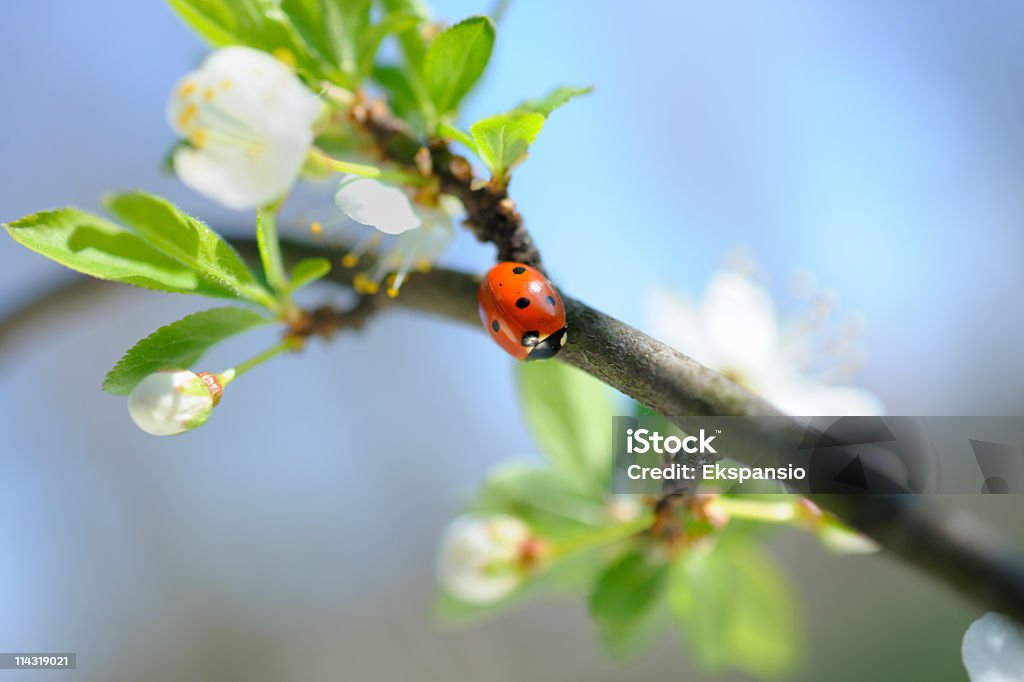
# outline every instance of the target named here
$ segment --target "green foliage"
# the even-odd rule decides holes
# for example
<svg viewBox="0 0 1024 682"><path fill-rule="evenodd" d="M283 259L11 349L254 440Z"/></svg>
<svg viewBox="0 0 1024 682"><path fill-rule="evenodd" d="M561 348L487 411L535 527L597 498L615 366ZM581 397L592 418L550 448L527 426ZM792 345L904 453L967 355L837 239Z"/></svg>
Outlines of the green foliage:
<svg viewBox="0 0 1024 682"><path fill-rule="evenodd" d="M223 307L196 313L161 328L140 341L127 352L107 375L102 390L115 395L126 395L146 376L160 370L188 368L201 358L209 348L231 336L274 321L251 310L237 307Z"/></svg>
<svg viewBox="0 0 1024 682"><path fill-rule="evenodd" d="M291 279L289 292L295 291L322 278L328 274L332 267L331 262L325 258L313 257L304 259L296 263L291 273Z"/></svg>
<svg viewBox="0 0 1024 682"><path fill-rule="evenodd" d="M190 27L214 46L243 45L267 51L286 50L294 57L299 68L318 76L329 76L323 72L322 63L314 57L276 0L167 0L169 4Z"/></svg>
<svg viewBox="0 0 1024 682"><path fill-rule="evenodd" d="M276 228L276 216L272 210L260 209L257 213L257 241L266 280L273 290L280 293L288 290L287 276L283 268L279 241Z"/></svg>
<svg viewBox="0 0 1024 682"><path fill-rule="evenodd" d="M501 468L491 474L484 484L476 510L483 513L501 513L510 514L523 520L535 531L550 539L559 539L583 533L607 523L607 515L603 502L603 496L595 491L583 491L562 473L526 464L512 464Z"/></svg>
<svg viewBox="0 0 1024 682"><path fill-rule="evenodd" d="M397 37L410 72L417 74L421 72L423 62L427 47L426 43L417 26L395 31ZM387 13L411 15L417 17L420 23L429 20L430 14L426 3L421 0L381 0L381 4Z"/></svg>
<svg viewBox="0 0 1024 682"><path fill-rule="evenodd" d="M524 101L518 108L522 111L535 112L547 117L555 110L566 104L574 98L588 94L593 91L593 86L586 87L558 87L543 97Z"/></svg>
<svg viewBox="0 0 1024 682"><path fill-rule="evenodd" d="M396 114L411 123L422 124L422 120L413 120L422 118L424 109L428 108L425 102L426 96L420 94L409 73L403 68L392 65L376 65L372 73L373 77L388 93L391 106Z"/></svg>
<svg viewBox="0 0 1024 682"><path fill-rule="evenodd" d="M503 183L507 181L510 170L523 161L526 157L530 146L543 126L545 119L541 113L514 111L484 119L472 125L471 132L480 156L490 170L494 178Z"/></svg>
<svg viewBox="0 0 1024 682"><path fill-rule="evenodd" d="M491 54L495 38L495 25L490 18L483 16L474 16L459 22L438 35L427 50L423 60L422 74L424 84L438 116L443 116L454 111L485 70Z"/></svg>
<svg viewBox="0 0 1024 682"><path fill-rule="evenodd" d="M612 404L608 390L600 381L567 364L559 362L540 362L519 364L520 400L526 419L538 443L555 470L580 490L602 495L607 493L611 474L612 458L611 430Z"/></svg>
<svg viewBox="0 0 1024 682"><path fill-rule="evenodd" d="M234 249L220 236L200 221L185 214L167 200L142 192L132 192L107 196L104 203L114 215L131 227L148 243L206 279L211 280L249 300L273 307L275 303L272 296L262 287Z"/></svg>
<svg viewBox="0 0 1024 682"><path fill-rule="evenodd" d="M405 31L418 25L421 18L410 13L398 12L386 15L376 25L371 22L371 0L281 0L281 8L288 16L300 35L334 76L333 80L346 87L356 88L371 71L376 53L382 41L389 33Z"/></svg>
<svg viewBox="0 0 1024 682"><path fill-rule="evenodd" d="M669 574L668 565L662 560L651 559L641 550L630 550L607 566L597 579L590 597L590 612L599 629L602 640L613 655L622 656L628 654L649 641L661 614L661 604Z"/></svg>
<svg viewBox="0 0 1024 682"><path fill-rule="evenodd" d="M669 591L669 601L673 614L687 635L686 639L696 659L704 666L713 670L735 667L757 676L779 676L793 669L799 661L799 647L803 634L796 607L796 599L786 577L769 556L747 537L726 533L711 550L696 549L685 553L673 567Z"/></svg>
<svg viewBox="0 0 1024 682"><path fill-rule="evenodd" d="M125 228L99 217L75 208L64 208L31 215L4 226L16 242L71 269L97 278L127 283L161 291L238 299L237 289L185 265L162 252Z"/></svg>

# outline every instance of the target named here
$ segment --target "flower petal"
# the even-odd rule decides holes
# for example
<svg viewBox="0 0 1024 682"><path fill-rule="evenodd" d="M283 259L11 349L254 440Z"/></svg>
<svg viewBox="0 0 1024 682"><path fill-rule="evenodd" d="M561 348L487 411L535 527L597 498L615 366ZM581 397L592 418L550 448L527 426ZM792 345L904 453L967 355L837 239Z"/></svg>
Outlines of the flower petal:
<svg viewBox="0 0 1024 682"><path fill-rule="evenodd" d="M175 169L182 181L197 191L232 208L243 209L269 204L286 194L297 179L313 141L313 125L323 108L321 100L306 88L289 69L265 52L243 47L225 47L211 54L198 69L182 78L175 87L167 106L168 121L177 133L193 146L175 153Z"/></svg>
<svg viewBox="0 0 1024 682"><path fill-rule="evenodd" d="M750 388L787 414L794 416L877 416L885 413L884 406L875 394L863 389L846 386L837 386L819 383L791 374L787 376L762 377L760 382Z"/></svg>
<svg viewBox="0 0 1024 682"><path fill-rule="evenodd" d="M651 334L655 337L688 355L698 362L712 368L717 364L714 349L709 345L706 331L703 327L698 309L690 299L663 288L657 287L649 291L644 301L644 318Z"/></svg>
<svg viewBox="0 0 1024 682"><path fill-rule="evenodd" d="M971 682L1020 682L1024 677L1024 629L1009 618L1000 614L987 613L968 628L964 636L961 650L963 661Z"/></svg>
<svg viewBox="0 0 1024 682"><path fill-rule="evenodd" d="M702 325L706 332L709 344L716 350L718 370L734 370L743 375L754 373L771 361L777 350L779 338L779 327L774 305L766 290L743 275L730 271L722 271L715 274L708 287L701 310Z"/></svg>
<svg viewBox="0 0 1024 682"><path fill-rule="evenodd" d="M422 222L413 210L411 203L402 191L373 179L356 176L346 176L341 182L335 197L336 206L354 221L373 227L387 234L400 234L420 226Z"/></svg>

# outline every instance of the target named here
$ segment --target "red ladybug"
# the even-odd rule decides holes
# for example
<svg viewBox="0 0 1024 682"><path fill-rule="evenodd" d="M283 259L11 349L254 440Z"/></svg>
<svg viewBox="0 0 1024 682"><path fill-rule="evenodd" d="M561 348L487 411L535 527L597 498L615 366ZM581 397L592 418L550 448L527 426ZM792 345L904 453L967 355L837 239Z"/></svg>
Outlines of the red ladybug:
<svg viewBox="0 0 1024 682"><path fill-rule="evenodd" d="M549 358L557 354L567 340L566 318L564 305L557 291L541 272L522 263L503 262L494 266L484 277L478 292L479 314L483 324L493 339L507 352L519 360L536 360Z"/></svg>

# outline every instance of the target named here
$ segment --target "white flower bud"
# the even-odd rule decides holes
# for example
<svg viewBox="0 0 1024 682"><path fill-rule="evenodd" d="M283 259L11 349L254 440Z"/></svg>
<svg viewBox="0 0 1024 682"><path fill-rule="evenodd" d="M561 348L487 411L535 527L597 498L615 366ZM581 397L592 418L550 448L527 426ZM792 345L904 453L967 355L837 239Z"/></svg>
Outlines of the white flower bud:
<svg viewBox="0 0 1024 682"><path fill-rule="evenodd" d="M526 525L517 518L505 514L482 517L467 515L455 519L445 531L441 543L437 566L438 578L443 589L455 598L470 604L483 605L496 603L511 594L522 581L536 548L535 539Z"/></svg>
<svg viewBox="0 0 1024 682"><path fill-rule="evenodd" d="M176 435L195 428L206 422L219 400L222 388L216 378L208 373L196 374L187 370L157 372L146 377L131 392L128 401L129 414L139 428L152 435L161 436Z"/></svg>
<svg viewBox="0 0 1024 682"><path fill-rule="evenodd" d="M994 613L987 613L968 628L963 639L961 652L964 664L971 682L1019 682L1024 674L1024 628L1005 616Z"/></svg>

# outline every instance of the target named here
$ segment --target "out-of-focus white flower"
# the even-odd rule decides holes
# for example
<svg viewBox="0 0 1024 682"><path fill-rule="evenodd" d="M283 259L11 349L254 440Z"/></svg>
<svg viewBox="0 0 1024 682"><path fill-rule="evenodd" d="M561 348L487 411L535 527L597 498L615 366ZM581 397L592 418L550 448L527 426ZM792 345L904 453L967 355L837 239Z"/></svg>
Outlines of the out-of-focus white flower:
<svg viewBox="0 0 1024 682"><path fill-rule="evenodd" d="M713 276L703 300L699 303L664 289L655 289L648 298L646 316L653 334L708 367L740 383L792 416L882 415L883 407L877 398L868 391L837 383L853 370L855 325L847 325L836 338L826 338L833 305L826 295L816 296L806 311L793 320L782 320L766 290L739 272L724 269Z"/></svg>
<svg viewBox="0 0 1024 682"><path fill-rule="evenodd" d="M286 194L297 179L313 142L313 125L324 109L321 100L307 89L288 67L267 53L246 47L234 46L219 49L206 58L199 69L184 76L175 86L168 103L167 114L170 125L189 144L178 149L172 157L176 174L189 187L231 208L242 209L269 205Z"/></svg>
<svg viewBox="0 0 1024 682"><path fill-rule="evenodd" d="M457 518L448 526L442 538L438 557L437 570L438 579L443 589L452 596L467 603L481 605L496 603L513 592L523 580L530 561L534 539L528 527L517 518L506 515L479 516L465 515Z"/></svg>
<svg viewBox="0 0 1024 682"><path fill-rule="evenodd" d="M221 388L215 377L206 373L199 375L187 370L157 372L146 377L129 394L128 405L130 416L139 428L152 435L161 436L176 435L198 427L207 421L214 407L219 401Z"/></svg>
<svg viewBox="0 0 1024 682"><path fill-rule="evenodd" d="M348 175L340 181L335 197L336 206L354 221L372 227L386 234L397 235L420 226L423 222L414 212L410 201L400 189L385 184L377 180L353 175Z"/></svg>
<svg viewBox="0 0 1024 682"><path fill-rule="evenodd" d="M453 216L462 209L459 201L447 196L442 196L435 207L419 205L414 209L411 201L400 189L386 185L376 180L347 175L340 183L335 198L336 207L351 220L374 229L357 240L356 245L341 259L344 267L355 267L363 255L371 251L378 251L377 259L369 269L356 275L353 286L359 293L376 294L384 285L389 296L397 296L402 285L413 271L428 272L455 235ZM393 238L386 249L378 249L385 235ZM314 232L321 230L324 224L317 220L313 225Z"/></svg>
<svg viewBox="0 0 1024 682"><path fill-rule="evenodd" d="M993 613L987 613L968 627L963 639L961 652L964 664L971 682L1024 682L1024 628L1004 615Z"/></svg>

